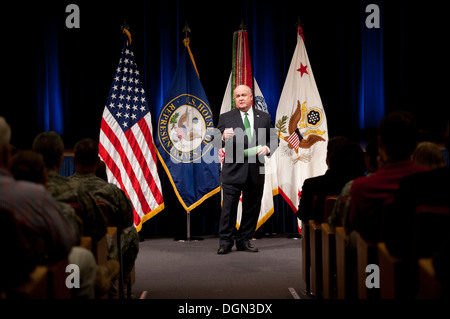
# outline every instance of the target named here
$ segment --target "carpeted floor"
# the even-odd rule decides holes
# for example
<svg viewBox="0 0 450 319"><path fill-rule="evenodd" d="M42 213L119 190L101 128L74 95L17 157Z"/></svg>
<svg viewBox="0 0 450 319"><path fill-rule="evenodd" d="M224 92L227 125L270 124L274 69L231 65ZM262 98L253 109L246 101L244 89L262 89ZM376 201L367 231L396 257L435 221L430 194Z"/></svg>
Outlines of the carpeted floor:
<svg viewBox="0 0 450 319"><path fill-rule="evenodd" d="M305 286L301 276L301 240L289 238L285 236L267 236L252 242L260 251L256 253L252 253L237 251L233 248L232 252L226 255L217 255L218 243L218 237L203 237L203 240L186 242L176 241L170 238L157 238L147 239L140 243L140 250L136 263L136 281L132 289L134 298L138 298L144 294L146 299L292 299L296 297L307 298L304 294Z"/></svg>

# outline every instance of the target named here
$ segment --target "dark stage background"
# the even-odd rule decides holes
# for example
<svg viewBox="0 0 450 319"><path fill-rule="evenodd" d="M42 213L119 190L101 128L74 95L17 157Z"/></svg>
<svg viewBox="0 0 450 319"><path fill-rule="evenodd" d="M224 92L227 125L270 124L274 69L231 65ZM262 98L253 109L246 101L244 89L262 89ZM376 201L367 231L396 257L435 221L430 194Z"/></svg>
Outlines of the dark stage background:
<svg viewBox="0 0 450 319"><path fill-rule="evenodd" d="M254 74L263 93L274 122L278 102L296 43L296 24L298 16L302 20L308 54L327 117L330 136L345 135L361 142L372 137L376 126L383 115L395 109L407 109L415 114L421 127L438 138L442 137L448 115L448 21L442 0L424 2L364 0L336 1L235 0L231 1L83 1L54 1L18 2L3 9L3 31L2 51L3 99L0 114L6 117L13 130L12 143L19 148L29 148L35 135L45 130L56 130L63 136L67 149L72 148L76 141L87 136L98 140L101 117L122 47L121 26L125 18L131 29L134 52L152 112L153 126L177 65L184 35L181 31L187 21L191 30L191 47L216 123L231 68L232 36L242 21L247 26ZM184 236L186 231L186 214L178 203L164 172L160 168L166 207L159 215L144 224L143 233L147 236L157 235ZM216 195L191 213L192 235L215 234L220 213L220 199ZM276 212L259 232L297 232L295 216L280 198L276 198ZM372 2L380 7L381 29L367 29L365 8ZM80 29L66 28L66 5L76 3L80 10Z"/></svg>

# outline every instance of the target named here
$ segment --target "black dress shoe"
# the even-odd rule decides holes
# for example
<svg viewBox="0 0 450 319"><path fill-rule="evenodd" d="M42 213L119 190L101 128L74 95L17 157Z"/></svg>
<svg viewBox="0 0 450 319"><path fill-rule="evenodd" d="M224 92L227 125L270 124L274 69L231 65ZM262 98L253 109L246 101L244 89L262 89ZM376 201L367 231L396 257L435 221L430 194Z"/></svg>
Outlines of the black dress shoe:
<svg viewBox="0 0 450 319"><path fill-rule="evenodd" d="M247 244L242 245L238 245L237 248L238 251L254 252L258 252L259 251L258 248L252 246L250 242L245 243Z"/></svg>
<svg viewBox="0 0 450 319"><path fill-rule="evenodd" d="M223 245L222 247L221 245L217 252L217 254L227 254L231 252L231 247L229 246Z"/></svg>

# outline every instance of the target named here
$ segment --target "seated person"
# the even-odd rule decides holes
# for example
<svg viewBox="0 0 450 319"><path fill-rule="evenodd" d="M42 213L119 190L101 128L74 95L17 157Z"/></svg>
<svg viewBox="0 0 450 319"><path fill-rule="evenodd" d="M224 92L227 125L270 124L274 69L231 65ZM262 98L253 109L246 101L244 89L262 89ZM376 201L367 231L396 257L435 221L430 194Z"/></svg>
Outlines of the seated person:
<svg viewBox="0 0 450 319"><path fill-rule="evenodd" d="M393 256L404 259L412 257L413 249L412 239L417 235L420 239L420 234L415 234L411 233L414 228L421 225L415 225L416 208L422 205L442 207L450 207L449 173L449 167L446 166L416 174L403 178L400 182L399 188L385 218L391 221L384 227L383 238L389 251ZM442 243L437 243L429 247L422 247L418 241L421 251L418 251L416 258L427 257L431 257L435 251ZM447 131L446 138L446 147L449 148L449 140ZM399 228L395 226L400 224L405 225Z"/></svg>
<svg viewBox="0 0 450 319"><path fill-rule="evenodd" d="M32 232L27 232L26 227L21 226L14 216L12 212L6 209L0 208L0 248L3 255L8 257L7 260L0 263L0 293L8 293L11 289L29 280L29 275L40 262L41 257L38 255L38 251L34 248L32 244L37 239Z"/></svg>
<svg viewBox="0 0 450 319"><path fill-rule="evenodd" d="M445 158L442 152L437 144L430 142L420 142L417 146L415 150L412 155L412 160L418 165L426 167L430 169L435 169L447 166Z"/></svg>
<svg viewBox="0 0 450 319"><path fill-rule="evenodd" d="M94 197L85 189L83 185L74 180L59 175L59 171L62 165L64 159L63 154L64 148L64 144L59 134L52 131L40 133L33 141L33 150L43 155L47 173L47 179L46 188L56 200L68 203L72 205L76 205L76 210L83 223L83 235L92 237L92 241L96 242L106 235L107 228L106 219L101 210L98 206Z"/></svg>
<svg viewBox="0 0 450 319"><path fill-rule="evenodd" d="M95 197L97 201L103 201L109 208L109 224L118 227L120 236L122 253L124 276L124 285L126 285L130 277L133 266L139 250L139 237L133 222L134 213L132 203L123 190L122 190L115 185L107 182L101 178L97 177L95 174L100 161L98 151L98 143L91 139L82 139L74 146L74 161L76 172L70 179L76 181L81 184Z"/></svg>
<svg viewBox="0 0 450 319"><path fill-rule="evenodd" d="M36 250L42 251L40 262L51 262L60 260L67 257L73 246L77 244L77 238L73 225L61 213L56 202L43 186L25 181L16 181L13 177L9 170L11 165L11 155L9 146L11 134L11 130L9 125L3 117L0 117L0 202L2 208L11 211L16 221L34 233L40 241L33 243L37 245Z"/></svg>
<svg viewBox="0 0 450 319"><path fill-rule="evenodd" d="M325 221L329 216L324 216L324 201L327 196L338 196L346 183L355 178L363 175L365 170L364 159L364 152L358 144L344 137L336 137L329 140L327 148L327 159L328 169L324 175L307 179L304 181L299 206L297 213L297 217L303 221L307 222L312 219L320 223Z"/></svg>
<svg viewBox="0 0 450 319"><path fill-rule="evenodd" d="M10 171L16 180L20 180L29 181L38 184L46 185L47 179L43 157L42 155L31 150L24 150L20 151L17 151L12 158L12 162ZM60 211L73 225L76 232L78 244L83 233L83 227L81 219L77 215L75 209L70 205L60 201L56 201Z"/></svg>
<svg viewBox="0 0 450 319"><path fill-rule="evenodd" d="M97 265L92 252L84 248L76 246L72 248L68 256L69 263L78 265L80 269L80 288L71 290L73 298L91 299L95 297L95 293L100 296L107 292L111 284L111 280L118 272L118 264L113 264ZM45 185L47 178L43 156L40 154L31 150L18 151L12 158L11 171L16 180L23 180ZM72 224L76 232L77 241L79 246L82 231L82 221L76 214L75 209L70 205L63 202L57 201L58 206L61 212ZM37 242L36 237L30 242Z"/></svg>
<svg viewBox="0 0 450 319"><path fill-rule="evenodd" d="M427 168L416 165L410 158L416 146L418 132L414 117L409 112L401 111L397 111L389 114L382 119L378 128L378 150L381 160L384 164L376 173L370 176L355 179L351 188L350 194L351 198L350 207L350 221L352 228L359 232L364 239L370 242L377 242L381 239L382 217L382 213L386 201L392 199L399 186L399 183L402 178L415 173L426 171Z"/></svg>
<svg viewBox="0 0 450 319"><path fill-rule="evenodd" d="M343 226L347 234L352 231L349 221L350 194L350 190L353 183L353 179L344 186L336 202L332 212L327 221L331 228L334 229L339 226ZM371 140L367 145L365 150L364 157L366 169L366 176L370 176L376 172L382 164L378 160L378 148L376 140ZM341 203L344 199L346 203Z"/></svg>

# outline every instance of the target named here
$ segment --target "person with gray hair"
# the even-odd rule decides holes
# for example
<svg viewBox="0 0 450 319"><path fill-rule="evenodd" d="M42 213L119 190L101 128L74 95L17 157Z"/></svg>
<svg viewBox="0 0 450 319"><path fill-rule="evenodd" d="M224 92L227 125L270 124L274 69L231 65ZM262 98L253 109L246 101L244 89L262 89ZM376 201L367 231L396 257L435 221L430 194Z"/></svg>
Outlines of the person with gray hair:
<svg viewBox="0 0 450 319"><path fill-rule="evenodd" d="M234 91L234 97L236 104L236 108L220 115L214 142L225 147L225 156L222 169L222 184L223 204L219 227L219 245L218 254L228 254L236 241L237 251L258 252L257 248L252 246L250 241L255 234L260 210L265 178L264 171L264 157L274 152L278 145L278 138L273 129L271 116L267 113L252 107L253 97L251 88L245 85L238 85ZM239 200L242 192L242 216L239 229L234 237Z"/></svg>
<svg viewBox="0 0 450 319"><path fill-rule="evenodd" d="M9 171L11 163L10 141L11 135L11 128L3 117L0 118L0 207L9 209L13 212L16 219L33 229L45 239L44 245L50 261L58 260L65 257L77 241L73 227L63 215L59 212L58 207L55 201L42 185L32 183L23 181L16 181Z"/></svg>
<svg viewBox="0 0 450 319"><path fill-rule="evenodd" d="M11 128L4 118L0 116L0 208L1 212L9 211L14 219L34 240L27 240L39 264L51 263L68 258L69 263L77 264L80 269L80 288L73 290L73 296L81 298L93 298L94 294L96 271L96 262L91 252L81 247L76 247L79 241L74 228L70 222L60 211L56 201L48 192L43 185L26 181L19 181L15 180L9 170L11 165L11 150L10 146ZM13 259L3 261L13 263L17 261L9 255L4 257ZM0 276L11 276L11 274L1 272ZM10 243L2 241L1 245L10 245ZM5 247L1 247L1 251L6 251Z"/></svg>

